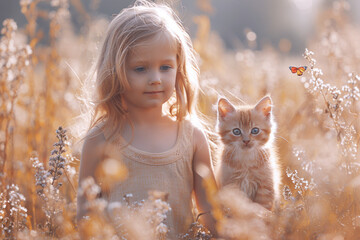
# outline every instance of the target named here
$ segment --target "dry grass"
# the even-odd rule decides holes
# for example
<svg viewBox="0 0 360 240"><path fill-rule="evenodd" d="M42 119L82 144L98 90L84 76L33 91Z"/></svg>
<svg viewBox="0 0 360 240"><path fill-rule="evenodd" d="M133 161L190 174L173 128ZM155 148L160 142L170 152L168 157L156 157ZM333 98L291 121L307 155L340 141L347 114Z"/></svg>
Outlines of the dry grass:
<svg viewBox="0 0 360 240"><path fill-rule="evenodd" d="M201 58L201 87L207 91L200 98L200 109L205 115L214 116L212 105L216 102L218 92L235 99L233 95L247 102L253 102L269 92L274 100L276 120L278 124L277 143L281 160L283 179L283 197L277 209L271 213L267 212L250 202L239 193L224 190L216 197L212 182L205 182L209 198L214 207L214 214L218 221L218 230L226 239L358 239L360 235L360 166L358 148L360 137L359 133L360 81L360 32L347 18L347 2L340 1L318 16L317 32L304 51L304 58L288 57L275 49L255 51L246 48L229 51L224 48L220 37L211 31L208 16L199 16L195 18L199 31L193 42ZM81 194L85 194L89 202L88 207L91 217L78 226L75 221L76 209L77 176L79 164L79 146L74 143L77 132L68 133L58 126L71 126L82 108L77 98L81 84L97 51L106 20L94 18L84 11L80 1L70 1L75 5L84 24L81 34L76 34L72 27L68 10L68 1L29 1L21 0L21 8L29 23L24 29L17 29L15 21L6 20L1 31L0 50L0 239L77 239L81 237L97 239L164 239L167 229L162 223L169 208L166 202L166 195L154 192L149 194L149 198L140 204L134 204L127 195L127 205L109 204L103 199L98 198L99 188L91 178L83 183ZM208 232L195 222L184 239L209 239ZM302 77L290 74L288 67L295 62L305 64L309 67ZM39 29L37 23L40 18L49 24L49 33ZM127 173L123 166L117 166L118 172L114 177L121 180ZM209 12L214 11L208 1L198 1L200 7Z"/></svg>

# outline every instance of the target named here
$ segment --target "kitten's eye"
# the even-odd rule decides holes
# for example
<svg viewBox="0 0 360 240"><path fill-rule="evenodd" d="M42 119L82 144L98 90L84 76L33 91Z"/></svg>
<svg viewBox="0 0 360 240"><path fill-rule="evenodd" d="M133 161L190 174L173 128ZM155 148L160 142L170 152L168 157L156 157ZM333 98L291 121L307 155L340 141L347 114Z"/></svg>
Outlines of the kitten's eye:
<svg viewBox="0 0 360 240"><path fill-rule="evenodd" d="M234 130L232 131L234 135L241 135L241 130L238 128L234 128L236 129L232 129Z"/></svg>
<svg viewBox="0 0 360 240"><path fill-rule="evenodd" d="M255 127L256 128L252 128L251 133L251 134L255 135L259 134L260 130L259 128Z"/></svg>

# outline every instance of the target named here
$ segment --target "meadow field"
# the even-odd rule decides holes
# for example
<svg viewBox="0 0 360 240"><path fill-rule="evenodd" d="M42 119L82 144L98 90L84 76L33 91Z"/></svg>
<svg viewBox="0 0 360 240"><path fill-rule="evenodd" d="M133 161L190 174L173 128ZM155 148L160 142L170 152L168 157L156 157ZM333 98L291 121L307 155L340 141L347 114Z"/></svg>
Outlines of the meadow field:
<svg viewBox="0 0 360 240"><path fill-rule="evenodd" d="M259 50L252 47L255 40L250 36L247 43L237 49L230 50L225 47L221 37L211 29L209 18L206 14L193 17L198 29L193 39L194 46L199 55L199 61L201 70L200 85L203 90L199 97L199 110L211 120L217 115L214 107L220 93L235 101L253 104L266 94L270 94L274 104L274 116L277 123L276 144L279 153L282 177L281 191L282 196L278 207L271 213L265 211L235 192L224 191L215 195L213 182L204 182L218 222L217 229L225 239L302 239L337 240L360 239L360 163L358 150L360 125L359 117L360 99L360 29L351 22L348 15L350 5L345 1L338 1L317 16L315 32L302 53L297 56L288 54L291 42L285 41L277 47L268 46ZM81 194L85 194L89 202L90 218L79 226L76 222L76 201L82 136L86 127L86 121L83 89L97 54L109 20L89 14L78 0L20 0L19 7L29 23L20 29L14 20L8 19L2 23L0 43L0 239L81 239L155 239L166 239L166 227L162 222L169 208L162 193L153 192L142 206L133 206L129 195L127 205L108 205L105 199L97 198L100 189L91 178L83 183ZM104 178L108 187L126 177L126 170L119 162L109 157L97 173ZM210 239L208 231L195 221L183 239ZM73 4L82 22L81 30L76 30L71 21L69 4ZM290 73L290 65L306 65L307 69L302 76ZM205 13L210 8L209 1L197 1ZM39 18L48 25L47 31L38 27ZM105 209L111 209L112 215L104 214ZM96 9L97 1L92 1L92 8ZM230 215L224 214L224 209L231 211Z"/></svg>

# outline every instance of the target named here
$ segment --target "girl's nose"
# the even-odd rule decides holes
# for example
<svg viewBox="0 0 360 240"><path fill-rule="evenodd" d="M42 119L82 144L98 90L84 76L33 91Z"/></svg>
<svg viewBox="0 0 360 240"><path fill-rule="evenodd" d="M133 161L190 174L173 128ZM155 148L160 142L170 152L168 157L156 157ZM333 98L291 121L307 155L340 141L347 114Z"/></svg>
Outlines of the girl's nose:
<svg viewBox="0 0 360 240"><path fill-rule="evenodd" d="M161 81L160 74L158 73L153 73L150 75L149 84L152 85L156 85L161 83Z"/></svg>

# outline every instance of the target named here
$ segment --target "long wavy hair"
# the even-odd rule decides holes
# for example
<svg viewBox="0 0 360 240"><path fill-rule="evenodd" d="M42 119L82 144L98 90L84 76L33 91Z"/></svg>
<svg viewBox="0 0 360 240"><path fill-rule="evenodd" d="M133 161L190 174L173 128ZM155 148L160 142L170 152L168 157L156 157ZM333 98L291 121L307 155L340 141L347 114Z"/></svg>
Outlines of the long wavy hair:
<svg viewBox="0 0 360 240"><path fill-rule="evenodd" d="M179 18L170 7L163 4L158 4L142 0L137 0L133 6L122 10L110 23L108 28L106 34L96 66L95 73L95 98L92 105L93 109L89 130L96 126L100 126L108 140L117 136L120 132L124 124L128 120L126 109L124 108L123 97L124 92L130 87L126 74L126 60L130 50L134 47L162 32L166 32L177 46L177 59L178 69L173 97L167 103L167 107L166 112L177 120L181 120L193 111L195 101L198 89L198 81L199 71L190 37L183 27Z"/></svg>

